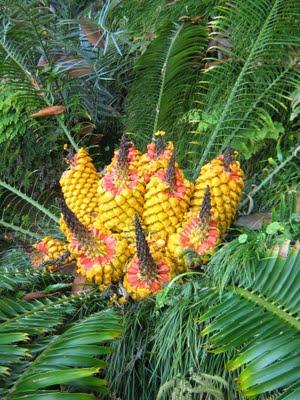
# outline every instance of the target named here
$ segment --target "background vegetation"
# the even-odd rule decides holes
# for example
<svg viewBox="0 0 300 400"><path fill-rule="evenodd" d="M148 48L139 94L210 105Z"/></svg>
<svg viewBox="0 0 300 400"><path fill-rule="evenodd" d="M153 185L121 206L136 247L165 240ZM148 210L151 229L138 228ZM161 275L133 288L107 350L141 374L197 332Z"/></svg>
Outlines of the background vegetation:
<svg viewBox="0 0 300 400"><path fill-rule="evenodd" d="M90 399L95 398L126 399L223 399L243 399L249 396L259 399L296 399L300 398L299 319L299 171L299 124L300 102L299 71L299 41L300 4L293 0L235 0L229 3L222 0L76 1L1 0L0 49L0 130L1 244L2 250L0 275L0 395L8 399ZM238 219L226 238L226 242L202 271L188 273L181 284L174 282L154 299L122 306L108 300L109 293L100 294L95 289L79 291L83 287L74 285L72 270L53 274L45 271L32 269L28 256L29 244L48 233L59 236L58 222L59 213L55 202L59 177L64 169L63 144L88 147L100 171L108 161L123 131L131 132L142 150L157 129L164 129L175 144L177 158L189 177L195 179L201 166L230 144L239 152L239 159L246 173L246 185ZM31 117L40 109L59 105L59 110L51 108L43 118ZM104 360L109 384L108 394L104 394Z"/></svg>

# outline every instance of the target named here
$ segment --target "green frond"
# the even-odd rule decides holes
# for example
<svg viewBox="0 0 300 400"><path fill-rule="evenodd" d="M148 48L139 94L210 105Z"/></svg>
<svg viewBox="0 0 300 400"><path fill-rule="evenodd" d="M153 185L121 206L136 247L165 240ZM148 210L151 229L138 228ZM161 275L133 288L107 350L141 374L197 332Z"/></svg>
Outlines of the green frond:
<svg viewBox="0 0 300 400"><path fill-rule="evenodd" d="M250 199L255 195L263 188L271 182L273 178L277 175L290 163L299 156L300 152L300 143L297 143L294 147L290 149L289 154L288 156L272 169L270 173L254 188L247 194L248 197L244 199L245 200L241 203L241 207L245 206L249 200ZM296 175L300 170L298 165L297 164L295 169Z"/></svg>
<svg viewBox="0 0 300 400"><path fill-rule="evenodd" d="M9 279L4 281L2 285L0 305L0 364L3 368L3 375L0 379L1 385L0 393L5 394L16 382L22 373L28 369L36 361L36 357L49 346L59 333L70 327L74 320L85 318L92 313L96 313L103 308L104 303L101 294L92 290L85 292L80 292L68 295L58 294L63 290L71 287L72 283L67 284L68 279L71 283L71 277L60 282L57 276L51 279L40 271L40 275L37 279L37 271L29 272L22 271L26 281L20 284L19 280L21 273L12 274L8 275ZM36 295L43 294L44 299L27 301L22 299L23 295L32 289L33 300ZM111 333L105 326L111 326L108 318L103 322L102 339ZM96 303L84 311L84 303ZM15 287L16 296L12 298L11 287ZM82 339L84 344L85 338L83 334ZM95 335L93 328L90 332ZM66 354L71 350L65 349ZM75 322L73 332L77 326ZM85 326L88 330L89 323ZM107 353L106 349L103 354Z"/></svg>
<svg viewBox="0 0 300 400"><path fill-rule="evenodd" d="M46 208L42 205L40 204L29 196L28 196L24 193L23 193L16 188L12 186L1 180L0 181L0 186L8 190L14 194L21 198L33 206L40 212L44 214L51 219L56 223L58 223L59 219L54 215Z"/></svg>
<svg viewBox="0 0 300 400"><path fill-rule="evenodd" d="M108 16L114 23L116 19L119 24L134 37L143 38L146 43L151 39L147 38L147 34L158 31L165 25L177 21L180 17L185 16L191 18L200 17L205 17L213 12L213 8L218 2L218 0L204 0L200 2L193 0L168 1L162 0L148 0L146 3L139 0L132 0L129 2L115 2L117 3Z"/></svg>
<svg viewBox="0 0 300 400"><path fill-rule="evenodd" d="M229 394L237 400L241 398L236 389L234 380L235 374L228 374L225 367L230 355L224 354L213 356L208 353L204 345L204 340L200 336L200 328L195 328L195 323L205 311L207 306L206 301L213 295L207 292L205 279L198 279L194 277L181 284L175 283L158 294L156 300L148 299L143 302L129 304L124 307L124 331L121 339L113 344L113 351L108 361L109 365L107 375L111 391L116 396L123 397L128 400L135 400L137 397L144 400L151 400L155 399L161 386L179 377L189 382L189 377L199 374L217 375L225 379L230 385ZM206 399L213 400L213 396L208 395ZM192 398L197 398L197 394Z"/></svg>
<svg viewBox="0 0 300 400"><path fill-rule="evenodd" d="M217 61L218 65L208 69L205 75L205 79L208 84L208 90L202 99L205 104L204 109L207 114L216 108L221 111L217 123L208 135L200 135L199 140L202 150L198 148L202 155L195 172L195 177L198 173L200 168L207 159L222 150L234 139L243 140L243 131L260 118L261 109L275 113L285 108L286 99L299 83L299 73L297 66L299 59L294 48L300 44L297 22L299 18L299 6L292 0L270 0L248 1L234 0L229 6L220 8L220 16L212 22L213 38L217 40L228 38L232 47L227 57ZM222 48L216 47L222 54Z"/></svg>
<svg viewBox="0 0 300 400"><path fill-rule="evenodd" d="M190 102L191 89L195 83L199 71L198 66L198 58L203 56L204 47L207 41L206 27L200 24L183 23L181 24L169 24L161 30L142 56L138 59L135 68L136 76L127 99L127 117L126 130L135 133L138 139L144 142L148 141L157 130L166 130L171 136L173 127L180 117L187 109Z"/></svg>
<svg viewBox="0 0 300 400"><path fill-rule="evenodd" d="M42 193L38 199L34 199L32 194L28 194L0 179L0 186L3 190L0 191L2 206L0 214L0 226L8 231L14 231L17 237L25 238L31 242L39 241L43 237L48 235L60 238L64 237L63 236L59 229L59 211L57 207L53 205L53 193ZM35 194L35 181L30 189Z"/></svg>
<svg viewBox="0 0 300 400"><path fill-rule="evenodd" d="M44 334L52 330L56 327L62 324L67 314L71 314L75 310L68 298L63 298L58 301L53 302L47 299L43 301L37 300L33 302L29 302L20 300L15 300L8 297L3 297L0 301L0 340L2 344L0 351L0 364L9 367L13 365L18 364L25 358L30 356L29 350L24 346L24 342L28 341L30 336ZM15 342L21 342L20 346Z"/></svg>
<svg viewBox="0 0 300 400"><path fill-rule="evenodd" d="M200 317L199 321L210 321L207 327L202 331L202 335L209 335L210 349L215 353L222 353L239 349L239 354L227 364L230 371L234 371L242 367L238 380L239 389L247 396L252 397L281 388L286 387L300 380L300 357L298 351L300 344L300 328L299 315L300 301L299 292L300 270L300 251L299 242L290 248L288 241L280 247L274 249L258 264L255 278L250 287L236 286L228 286L222 299L216 296L216 304L211 306L209 310Z"/></svg>
<svg viewBox="0 0 300 400"><path fill-rule="evenodd" d="M72 388L87 389L93 390L99 393L106 393L106 381L95 376L101 369L105 368L106 364L101 358L110 352L110 348L105 344L119 337L121 333L121 328L120 319L111 309L107 310L98 312L74 325L59 336L55 337L44 351L42 351L24 371L7 393L4 399L20 399L29 395L32 399L41 398L47 394L49 398L64 398L59 396L61 391L51 391L51 387L61 384L67 385ZM50 389L49 393L46 389Z"/></svg>
<svg viewBox="0 0 300 400"><path fill-rule="evenodd" d="M7 43L3 32L1 32L0 39L0 52L1 60L0 67L0 74L1 78L7 82L9 82L12 88L18 90L19 96L26 95L27 110L31 111L35 109L41 108L44 104L30 80L31 74L26 68L23 64L24 61L18 53L16 49L11 44Z"/></svg>
<svg viewBox="0 0 300 400"><path fill-rule="evenodd" d="M6 222L1 217L0 221L0 225L3 227L16 232L21 235L26 237L27 236L36 240L40 240L42 238L41 235L35 233L14 224Z"/></svg>
<svg viewBox="0 0 300 400"><path fill-rule="evenodd" d="M8 258L1 259L0 270L0 292L2 296L8 292L17 292L21 293L24 291L31 291L42 290L47 292L47 287L50 285L62 284L66 285L71 284L74 278L72 274L66 274L54 273L42 270L35 270L31 267L21 267L20 257L13 257L14 263L11 265L6 265ZM8 252L11 253L15 251L11 250Z"/></svg>
<svg viewBox="0 0 300 400"><path fill-rule="evenodd" d="M71 393L63 392L65 393L60 393L56 391L46 391L42 393L29 394L23 395L16 395L13 400L95 400L95 396L91 394L83 393Z"/></svg>
<svg viewBox="0 0 300 400"><path fill-rule="evenodd" d="M0 19L4 26L0 31L0 78L6 82L11 88L16 90L18 97L24 96L27 101L22 103L26 106L26 112L31 113L47 106L52 105L53 99L52 94L40 86L36 76L31 71L30 66L27 66L27 62L30 58L29 54L24 55L24 49L19 45L20 37L19 23L12 24L14 20L13 16L3 14ZM27 30L34 33L34 37L38 40L38 44L43 48L43 44L36 29L34 13L37 12L36 18L41 19L41 9L47 9L47 7L41 7L35 1L23 7L29 20L23 19L21 24L23 31L25 26L28 22L32 28ZM66 136L73 147L77 150L78 148L69 130L60 116L54 116L57 122L63 132ZM25 51L36 49L37 45L30 34L29 41L27 37L23 44L27 43L28 46ZM36 6L34 10L30 7L34 2ZM48 14L52 17L48 9ZM41 26L44 21L41 20ZM11 30L11 23L13 27ZM31 58L33 57L33 51Z"/></svg>

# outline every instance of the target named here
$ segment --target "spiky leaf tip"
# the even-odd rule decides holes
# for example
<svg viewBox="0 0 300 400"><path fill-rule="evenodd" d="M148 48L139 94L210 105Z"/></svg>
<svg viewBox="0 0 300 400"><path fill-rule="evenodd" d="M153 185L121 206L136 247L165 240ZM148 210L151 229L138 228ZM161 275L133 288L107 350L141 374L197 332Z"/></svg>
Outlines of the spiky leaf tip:
<svg viewBox="0 0 300 400"><path fill-rule="evenodd" d="M140 222L138 215L136 214L134 218L134 222L136 239L136 247L137 255L139 262L141 275L147 279L154 280L157 275L157 266L150 252L150 249L148 244Z"/></svg>
<svg viewBox="0 0 300 400"><path fill-rule="evenodd" d="M206 189L201 206L200 212L199 214L199 218L201 222L209 222L211 213L211 197L210 188L208 184L206 187Z"/></svg>
<svg viewBox="0 0 300 400"><path fill-rule="evenodd" d="M226 170L229 170L230 165L235 161L235 155L234 151L230 145L226 148L226 149L223 156L223 163Z"/></svg>
<svg viewBox="0 0 300 400"><path fill-rule="evenodd" d="M175 162L176 158L175 155L175 151L173 151L168 164L165 176L165 180L168 184L169 186L169 190L172 194L175 191L176 187L176 175Z"/></svg>
<svg viewBox="0 0 300 400"><path fill-rule="evenodd" d="M128 135L125 133L124 133L121 138L120 143L120 148L117 163L117 171L127 171L128 169L128 159L129 149L131 145L131 141L129 139Z"/></svg>
<svg viewBox="0 0 300 400"><path fill-rule="evenodd" d="M87 244L91 242L91 233L79 220L76 216L71 210L66 203L64 199L65 198L58 198L58 202L61 209L62 214L66 224L68 228L71 232L73 236L78 242Z"/></svg>
<svg viewBox="0 0 300 400"><path fill-rule="evenodd" d="M155 150L155 156L157 157L161 155L165 149L165 145L163 137L164 137L165 133L165 131L157 131L155 134L155 139L156 137L155 143L156 141Z"/></svg>

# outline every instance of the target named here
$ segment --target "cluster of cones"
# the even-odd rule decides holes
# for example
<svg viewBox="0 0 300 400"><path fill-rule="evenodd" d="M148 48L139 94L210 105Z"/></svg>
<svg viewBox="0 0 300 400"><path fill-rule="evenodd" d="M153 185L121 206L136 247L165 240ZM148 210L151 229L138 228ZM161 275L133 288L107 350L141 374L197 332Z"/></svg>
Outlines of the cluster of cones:
<svg viewBox="0 0 300 400"><path fill-rule="evenodd" d="M48 236L34 246L45 253L45 261L60 257L66 251L76 262L78 272L89 281L97 282L101 290L112 284L119 283L133 299L139 299L158 291L175 276L190 267L188 254L193 253L193 263L204 263L215 250L235 216L243 188L243 173L232 149L228 148L226 152L203 166L195 183L188 181L176 162L173 142L164 142L164 132L158 131L144 154L140 154L127 135L123 135L119 148L101 177L97 172L91 158L85 149L81 148L76 154L69 154L68 160L69 166L60 179L62 193L60 226L67 239L66 244Z"/></svg>

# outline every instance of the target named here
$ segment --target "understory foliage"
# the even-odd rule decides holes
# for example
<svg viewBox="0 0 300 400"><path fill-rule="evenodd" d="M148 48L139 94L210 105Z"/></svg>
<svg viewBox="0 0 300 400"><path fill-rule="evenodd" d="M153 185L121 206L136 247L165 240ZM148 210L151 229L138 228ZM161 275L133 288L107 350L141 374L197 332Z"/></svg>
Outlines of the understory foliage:
<svg viewBox="0 0 300 400"><path fill-rule="evenodd" d="M288 240L262 253L252 264L247 266L248 271L240 271L239 275L228 272L230 279L220 295L219 288L215 286L210 271L206 274L193 273L183 285L171 284L156 297L156 302L133 305L125 312L124 333L121 340L113 345L116 350L112 353L108 370L113 393L120 395L125 393L125 398L134 399L133 393L138 393L140 398L148 399L156 398L158 386L167 387L176 392L179 398L196 398L183 396L185 385L182 386L182 397L178 395L176 380L191 382L193 374L206 374L224 379L227 384L227 388L220 383L214 386L220 389L226 399L245 398L244 395L261 399L267 398L296 399L299 391L299 355L297 350L300 338L299 325L299 243L291 246ZM223 266L230 270L234 257L234 246L229 255ZM246 249L248 244L240 245L242 251ZM245 279L248 273L252 278L249 285L249 277ZM215 398L212 393L208 398ZM290 386L288 390L281 389Z"/></svg>
<svg viewBox="0 0 300 400"><path fill-rule="evenodd" d="M178 277L154 298L122 305L110 303L116 311L105 311L108 305L107 294L92 290L70 294L73 278L72 273L51 273L41 269L33 270L21 251L14 250L4 254L1 263L1 318L0 331L2 339L1 367L4 398L15 399L30 394L32 399L39 399L38 390L57 396L64 391L80 398L78 393L102 392L102 378L92 378L103 365L96 356L107 362L108 398L145 399L166 398L194 399L201 394L210 399L245 399L247 395L260 399L296 399L299 391L298 350L300 337L299 316L299 242L292 244L299 235L294 213L281 210L281 215L274 213L276 219L259 232L243 233L214 255L203 271L192 271ZM108 348L102 349L102 342L117 337L120 333L120 318L114 314L122 315L122 336ZM281 226L280 216L292 225ZM218 279L217 265L223 265L218 274L226 280ZM244 258L243 268L236 269ZM30 384L33 375L37 386ZM58 378L58 370L63 379Z"/></svg>
<svg viewBox="0 0 300 400"><path fill-rule="evenodd" d="M5 1L1 1L0 52L0 169L1 223L0 286L0 397L9 400L91 399L162 400L226 399L293 400L300 398L299 317L300 250L299 157L299 30L300 10L298 2L293 0L214 0L86 1ZM142 149L156 130L166 130L166 137L174 140L177 159L190 178L195 178L202 166L230 144L239 152L239 159L246 174L245 194L241 204L241 212L248 221L234 226L207 265L178 277L156 296L139 302L117 303L110 289L102 294L91 285L76 290L73 265L68 270L52 273L43 268L33 269L28 254L29 245L48 234L61 238L58 227L59 212L55 200L59 188L57 182L64 168L62 149L66 141L75 148L87 146L100 169L106 163L123 129L132 133ZM32 114L51 106L61 106L61 114L50 113L36 120ZM253 224L259 216L264 221L253 229Z"/></svg>
<svg viewBox="0 0 300 400"><path fill-rule="evenodd" d="M33 271L30 265L25 261L22 269L16 270L16 260L22 256L15 253L14 264L10 266L7 259L0 273L0 291L1 295L0 308L0 386L1 399L38 399L51 398L94 399L93 395L83 394L88 390L106 393L106 382L99 374L106 366L104 359L110 351L108 343L120 336L122 328L121 320L113 310L108 308L106 303L98 292L93 291L74 293L70 292L72 278L71 274L53 274L43 271ZM91 307L85 308L87 303L95 304Z"/></svg>

